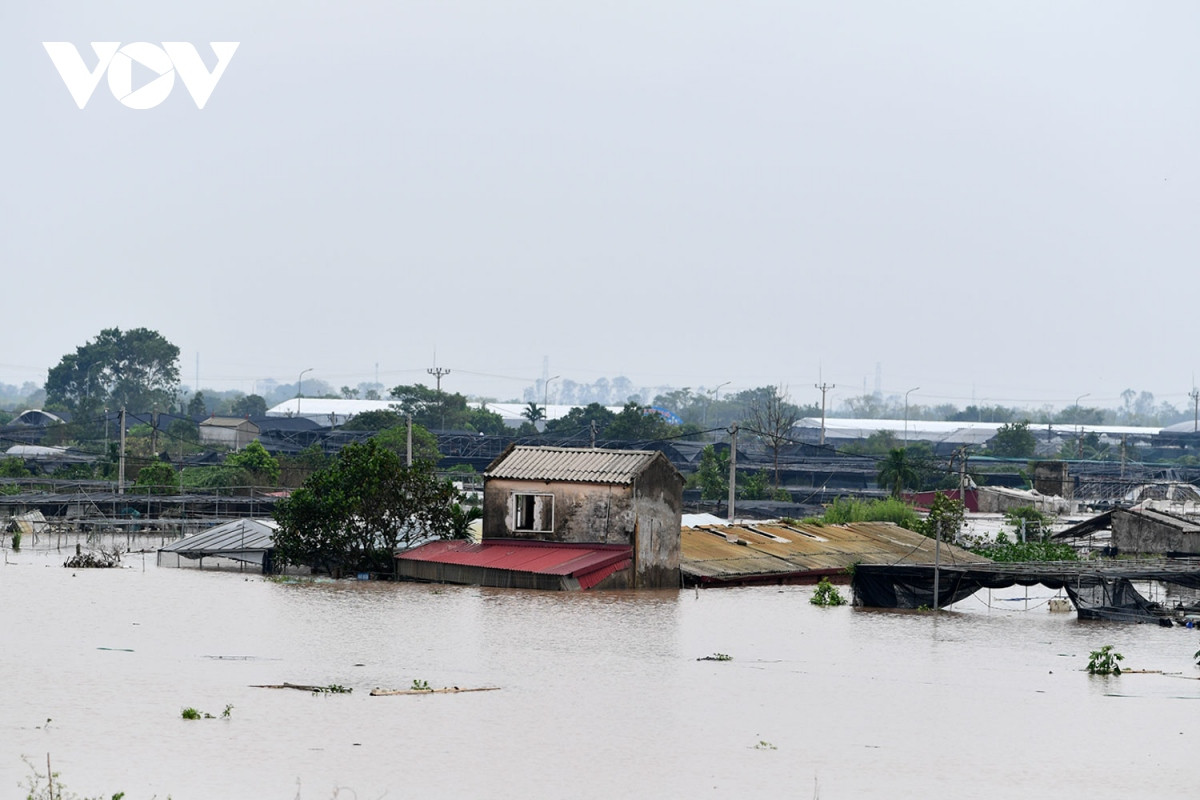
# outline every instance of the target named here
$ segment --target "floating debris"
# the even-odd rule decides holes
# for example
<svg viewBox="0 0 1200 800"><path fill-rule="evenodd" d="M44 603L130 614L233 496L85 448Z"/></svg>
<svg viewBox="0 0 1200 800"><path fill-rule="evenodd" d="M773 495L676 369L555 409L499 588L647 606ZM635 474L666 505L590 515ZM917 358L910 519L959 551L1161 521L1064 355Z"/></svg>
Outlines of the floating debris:
<svg viewBox="0 0 1200 800"><path fill-rule="evenodd" d="M370 696L422 695L433 694L478 692L495 691L501 689L499 687L461 688L456 686L436 689L431 688L413 689L401 689L397 690L376 688L370 692Z"/></svg>
<svg viewBox="0 0 1200 800"><path fill-rule="evenodd" d="M69 558L62 565L67 568L114 568L120 566L121 560L121 551L117 549L83 553L77 543L75 555Z"/></svg>
<svg viewBox="0 0 1200 800"><path fill-rule="evenodd" d="M285 682L281 684L263 685L251 685L251 688L286 689L292 689L309 692L315 694L350 694L354 689L336 684L330 684L322 686L316 685L293 684Z"/></svg>

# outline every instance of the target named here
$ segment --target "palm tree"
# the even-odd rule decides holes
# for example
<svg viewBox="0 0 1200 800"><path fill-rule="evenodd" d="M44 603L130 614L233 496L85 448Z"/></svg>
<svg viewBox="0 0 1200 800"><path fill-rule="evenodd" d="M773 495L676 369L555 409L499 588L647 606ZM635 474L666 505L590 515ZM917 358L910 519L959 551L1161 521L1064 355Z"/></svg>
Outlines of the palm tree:
<svg viewBox="0 0 1200 800"><path fill-rule="evenodd" d="M906 447L890 449L888 456L881 462L877 479L878 485L890 487L892 496L899 497L903 488L918 488L920 478L917 468L908 460Z"/></svg>
<svg viewBox="0 0 1200 800"><path fill-rule="evenodd" d="M539 406L534 402L529 402L521 414L524 417L531 423L535 423L545 418L545 409Z"/></svg>

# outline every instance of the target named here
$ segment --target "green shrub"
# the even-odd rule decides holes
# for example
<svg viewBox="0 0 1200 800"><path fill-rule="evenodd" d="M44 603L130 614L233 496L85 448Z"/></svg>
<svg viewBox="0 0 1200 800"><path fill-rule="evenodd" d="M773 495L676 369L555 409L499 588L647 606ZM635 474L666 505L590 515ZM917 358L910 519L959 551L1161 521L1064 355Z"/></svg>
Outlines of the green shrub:
<svg viewBox="0 0 1200 800"><path fill-rule="evenodd" d="M1113 651L1113 645L1106 645L1098 650L1091 651L1087 668L1088 674L1099 675L1121 675L1121 669L1118 662L1123 660L1123 655Z"/></svg>
<svg viewBox="0 0 1200 800"><path fill-rule="evenodd" d="M824 607L833 606L841 606L846 604L846 600L832 583L826 578L821 578L814 594L810 599L810 603L815 605Z"/></svg>

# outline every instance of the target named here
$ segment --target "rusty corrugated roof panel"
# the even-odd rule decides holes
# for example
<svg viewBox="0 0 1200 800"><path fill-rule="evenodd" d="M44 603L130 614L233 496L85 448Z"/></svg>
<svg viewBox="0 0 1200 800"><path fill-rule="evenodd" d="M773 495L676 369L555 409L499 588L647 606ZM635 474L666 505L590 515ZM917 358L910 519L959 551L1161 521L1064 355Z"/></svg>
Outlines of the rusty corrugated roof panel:
<svg viewBox="0 0 1200 800"><path fill-rule="evenodd" d="M503 540L492 539L477 543L459 540L433 542L396 554L399 560L425 561L540 574L567 576L579 578L600 569L631 560L631 548L623 545L553 543L529 540Z"/></svg>
<svg viewBox="0 0 1200 800"><path fill-rule="evenodd" d="M659 455L657 451L646 451L526 446L516 445L491 465L484 474L485 478L617 484L628 485Z"/></svg>
<svg viewBox="0 0 1200 800"><path fill-rule="evenodd" d="M889 523L857 523L827 526L743 523L738 525L714 525L683 529L681 567L684 576L698 581L733 582L750 577L786 576L798 577L807 571L816 573L841 570L860 564L933 563L935 543L932 539ZM943 542L940 558L944 564L987 563L987 559Z"/></svg>

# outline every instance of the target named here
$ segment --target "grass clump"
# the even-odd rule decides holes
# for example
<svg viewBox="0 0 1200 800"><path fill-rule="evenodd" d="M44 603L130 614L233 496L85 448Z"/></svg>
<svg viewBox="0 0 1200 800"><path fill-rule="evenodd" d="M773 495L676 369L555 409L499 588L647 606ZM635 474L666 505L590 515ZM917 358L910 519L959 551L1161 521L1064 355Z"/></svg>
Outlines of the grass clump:
<svg viewBox="0 0 1200 800"><path fill-rule="evenodd" d="M899 499L893 498L864 500L852 498L839 497L827 506L824 515L818 520L822 524L837 525L858 522L868 522L877 521L890 522L910 530L920 531L921 521L913 507Z"/></svg>
<svg viewBox="0 0 1200 800"><path fill-rule="evenodd" d="M427 681L419 679L413 679L410 689L412 691L432 691L431 687Z"/></svg>

